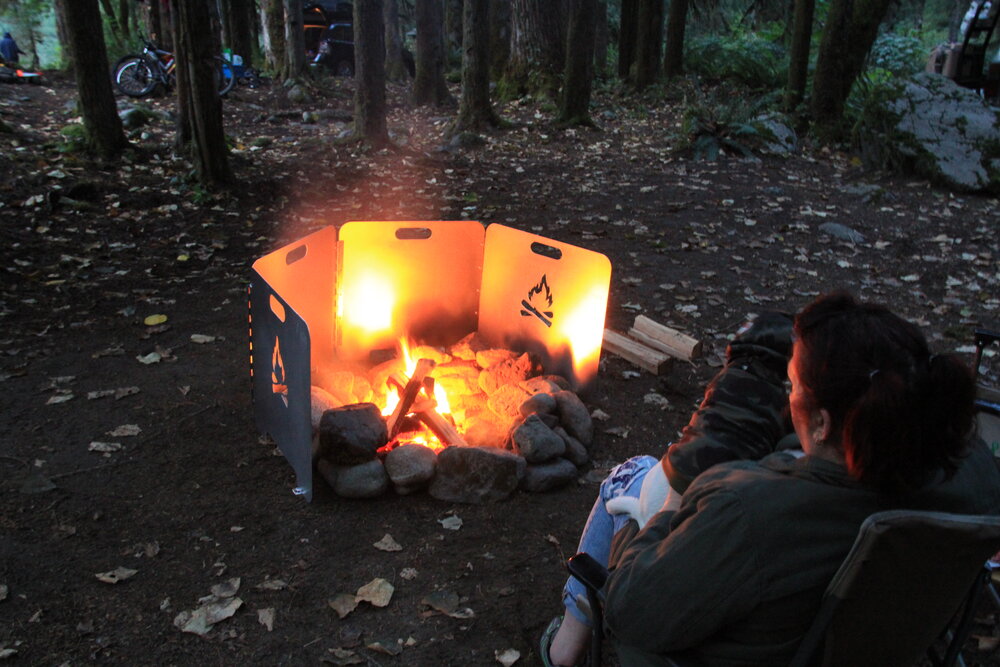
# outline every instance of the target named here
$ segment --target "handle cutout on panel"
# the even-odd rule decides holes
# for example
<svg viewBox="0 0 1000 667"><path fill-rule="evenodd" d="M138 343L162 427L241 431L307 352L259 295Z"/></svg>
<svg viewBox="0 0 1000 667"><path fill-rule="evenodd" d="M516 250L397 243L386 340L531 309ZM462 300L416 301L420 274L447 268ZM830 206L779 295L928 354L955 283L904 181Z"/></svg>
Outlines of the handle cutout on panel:
<svg viewBox="0 0 1000 667"><path fill-rule="evenodd" d="M425 240L430 238L432 234L431 228L414 228L398 228L395 232L396 238L400 240Z"/></svg>
<svg viewBox="0 0 1000 667"><path fill-rule="evenodd" d="M304 258L307 252L307 246L303 244L289 251L285 258L286 265L290 265Z"/></svg>
<svg viewBox="0 0 1000 667"><path fill-rule="evenodd" d="M531 249L533 253L546 257L557 260L561 259L562 255L561 249L538 242L533 242L531 245Z"/></svg>

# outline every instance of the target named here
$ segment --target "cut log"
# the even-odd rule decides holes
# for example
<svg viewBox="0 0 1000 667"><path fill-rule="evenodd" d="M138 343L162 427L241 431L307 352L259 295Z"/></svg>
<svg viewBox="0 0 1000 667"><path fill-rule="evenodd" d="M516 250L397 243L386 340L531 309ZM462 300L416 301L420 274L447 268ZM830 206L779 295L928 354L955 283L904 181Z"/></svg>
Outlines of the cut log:
<svg viewBox="0 0 1000 667"><path fill-rule="evenodd" d="M665 352L674 357L689 361L701 355L702 345L701 341L655 321L643 315L637 315L632 329L628 332L630 336L655 349Z"/></svg>
<svg viewBox="0 0 1000 667"><path fill-rule="evenodd" d="M400 395L400 400L392 414L387 420L388 437L390 442L397 435L400 419L410 411L414 402L417 398L424 385L424 379L434 368L435 362L429 359L419 359L413 372Z"/></svg>
<svg viewBox="0 0 1000 667"><path fill-rule="evenodd" d="M605 329L603 339L603 349L624 359L656 375L667 371L671 363L671 358L668 354L652 348L609 329Z"/></svg>
<svg viewBox="0 0 1000 667"><path fill-rule="evenodd" d="M451 423L444 418L440 413L433 409L429 409L416 413L418 418L438 439L444 446L468 446L462 437Z"/></svg>

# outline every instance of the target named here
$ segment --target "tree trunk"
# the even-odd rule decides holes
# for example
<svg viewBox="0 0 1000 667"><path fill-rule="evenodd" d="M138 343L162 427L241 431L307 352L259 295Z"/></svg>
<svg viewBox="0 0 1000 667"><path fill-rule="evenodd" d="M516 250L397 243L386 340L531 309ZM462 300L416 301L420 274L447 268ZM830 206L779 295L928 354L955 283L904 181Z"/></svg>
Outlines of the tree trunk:
<svg viewBox="0 0 1000 667"><path fill-rule="evenodd" d="M404 63L402 39L399 17L398 0L383 0L383 16L385 27L385 43L386 47L385 64L386 80L397 82L403 82L409 77Z"/></svg>
<svg viewBox="0 0 1000 667"><path fill-rule="evenodd" d="M832 0L819 49L813 83L811 110L813 118L821 135L831 138L840 135L844 106L854 82L861 72L867 55L877 36L878 29L891 0Z"/></svg>
<svg viewBox="0 0 1000 667"><path fill-rule="evenodd" d="M490 32L489 41L490 74L493 79L500 79L506 68L510 55L511 15L510 0L490 0L489 7L488 23Z"/></svg>
<svg viewBox="0 0 1000 667"><path fill-rule="evenodd" d="M630 80L630 74L635 58L635 46L638 29L638 0L621 0L621 13L618 46L619 55L618 62L618 77L624 80Z"/></svg>
<svg viewBox="0 0 1000 667"><path fill-rule="evenodd" d="M448 90L445 78L445 52L443 30L443 9L441 0L416 0L415 8L416 20L416 71L412 94L412 102L417 105L428 105L443 106L455 102Z"/></svg>
<svg viewBox="0 0 1000 667"><path fill-rule="evenodd" d="M303 19L303 8L300 0L284 0L285 18L285 31L284 35L285 53L285 69L283 73L283 79L298 79L304 72L306 65Z"/></svg>
<svg viewBox="0 0 1000 667"><path fill-rule="evenodd" d="M607 72L607 65L609 41L608 11L607 0L598 0L596 4L596 25L594 55L594 70L595 76L603 78Z"/></svg>
<svg viewBox="0 0 1000 667"><path fill-rule="evenodd" d="M178 76L178 89L184 86L186 94L183 98L187 106L187 113L183 115L189 124L189 132L193 142L192 155L198 180L202 186L212 187L229 182L231 177L222 119L222 103L216 86L214 59L217 54L215 47L218 38L213 33L213 23L209 8L203 0L174 0L174 8L176 15L176 56L178 74L183 73L183 77Z"/></svg>
<svg viewBox="0 0 1000 667"><path fill-rule="evenodd" d="M133 19L129 1L130 0L119 0L119 18L124 40L127 43L131 42L131 23Z"/></svg>
<svg viewBox="0 0 1000 667"><path fill-rule="evenodd" d="M70 35L69 28L66 17L66 11L65 4L72 0L56 0L55 5L57 34L59 42L64 47L60 49L61 63L60 61L60 69L75 77L75 64L72 49L68 46L70 43Z"/></svg>
<svg viewBox="0 0 1000 667"><path fill-rule="evenodd" d="M571 7L567 38L565 74L558 122L563 125L581 125L594 126L589 111L593 78L594 46L596 32L597 6L596 0L574 0Z"/></svg>
<svg viewBox="0 0 1000 667"><path fill-rule="evenodd" d="M386 105L384 59L384 30L381 0L355 0L353 9L355 46L355 110L354 137L376 147L386 146L389 142L386 123Z"/></svg>
<svg viewBox="0 0 1000 667"><path fill-rule="evenodd" d="M666 45L664 59L664 74L668 79L683 74L683 55L687 13L689 4L688 0L671 0L667 24Z"/></svg>
<svg viewBox="0 0 1000 667"><path fill-rule="evenodd" d="M261 0L261 20L264 31L264 45L267 64L271 71L279 74L284 70L285 60L284 13L284 0Z"/></svg>
<svg viewBox="0 0 1000 667"><path fill-rule="evenodd" d="M662 45L663 9L663 0L639 0L635 60L635 70L633 82L637 90L641 90L654 83L659 72L660 60L660 53Z"/></svg>
<svg viewBox="0 0 1000 667"><path fill-rule="evenodd" d="M500 119L491 105L489 91L489 50L490 28L488 24L489 10L489 0L465 0L463 19L463 42L462 87L459 111L453 130L456 134L463 131L476 131L485 126L496 126L500 124Z"/></svg>
<svg viewBox="0 0 1000 667"><path fill-rule="evenodd" d="M103 35L101 16L97 0L64 0L63 9L69 33L69 47L76 65L75 70L80 107L88 142L92 150L105 159L112 159L120 155L127 145L116 106L109 71L108 57Z"/></svg>
<svg viewBox="0 0 1000 667"><path fill-rule="evenodd" d="M242 56L244 66L251 66L253 57L252 24L254 16L253 12L254 0L223 0L222 4L223 14L223 23L225 35L224 44L230 48L234 54Z"/></svg>
<svg viewBox="0 0 1000 667"><path fill-rule="evenodd" d="M161 31L157 38L157 42L164 50L172 51L174 47L174 29L173 25L174 21L172 8L169 0L150 0L156 3L159 16L159 22L161 27Z"/></svg>
<svg viewBox="0 0 1000 667"><path fill-rule="evenodd" d="M452 53L460 53L462 48L463 32L463 0L444 0L444 36L445 40L444 44L446 65Z"/></svg>
<svg viewBox="0 0 1000 667"><path fill-rule="evenodd" d="M106 18L111 27L112 36L117 44L123 44L123 31L122 27L111 0L100 0Z"/></svg>
<svg viewBox="0 0 1000 667"><path fill-rule="evenodd" d="M803 101L807 84L809 58L815 0L795 0L792 36L789 55L788 78L784 101L785 112L792 113Z"/></svg>
<svg viewBox="0 0 1000 667"><path fill-rule="evenodd" d="M558 0L512 0L511 53L501 84L502 96L510 98L539 93L555 100L561 81L562 70L565 63L565 41L566 25L564 7L565 3Z"/></svg>

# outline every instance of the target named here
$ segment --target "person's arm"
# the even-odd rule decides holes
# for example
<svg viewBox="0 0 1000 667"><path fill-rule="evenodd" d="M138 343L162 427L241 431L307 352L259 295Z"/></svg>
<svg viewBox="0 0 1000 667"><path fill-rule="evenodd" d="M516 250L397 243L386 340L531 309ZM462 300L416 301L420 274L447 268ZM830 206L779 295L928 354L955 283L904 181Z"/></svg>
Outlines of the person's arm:
<svg viewBox="0 0 1000 667"><path fill-rule="evenodd" d="M662 512L652 517L644 529L637 532L634 526L616 537L611 556L612 570L605 588L606 600L605 618L608 628L617 640L643 650L662 653L681 650L698 644L728 622L748 615L761 599L762 585L749 523L740 499L714 482L705 484L700 480L684 497L681 509L677 512Z"/></svg>

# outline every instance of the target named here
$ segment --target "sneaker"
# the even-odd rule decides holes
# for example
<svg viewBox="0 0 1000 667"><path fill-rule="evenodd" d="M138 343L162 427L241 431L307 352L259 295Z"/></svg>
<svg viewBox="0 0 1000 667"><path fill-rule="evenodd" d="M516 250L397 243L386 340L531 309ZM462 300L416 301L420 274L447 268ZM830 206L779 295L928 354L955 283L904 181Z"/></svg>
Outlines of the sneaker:
<svg viewBox="0 0 1000 667"><path fill-rule="evenodd" d="M561 625L563 616L557 616L552 619L541 637L539 647L541 660L544 667L554 667L551 661L549 651L553 638Z"/></svg>

